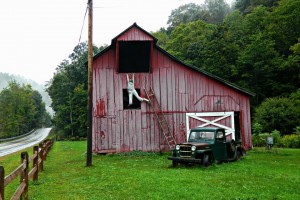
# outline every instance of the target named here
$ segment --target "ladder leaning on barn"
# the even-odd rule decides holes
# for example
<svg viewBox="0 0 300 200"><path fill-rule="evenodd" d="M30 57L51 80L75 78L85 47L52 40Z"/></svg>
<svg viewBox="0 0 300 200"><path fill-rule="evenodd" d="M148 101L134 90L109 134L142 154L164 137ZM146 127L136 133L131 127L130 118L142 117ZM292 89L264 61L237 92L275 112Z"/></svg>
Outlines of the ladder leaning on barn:
<svg viewBox="0 0 300 200"><path fill-rule="evenodd" d="M150 100L149 103L151 106L153 110L159 125L161 129L165 139L170 149L174 149L176 144L176 142L171 131L170 126L164 114L158 101L152 88L150 86L150 90L148 91L145 89L144 88L147 98Z"/></svg>

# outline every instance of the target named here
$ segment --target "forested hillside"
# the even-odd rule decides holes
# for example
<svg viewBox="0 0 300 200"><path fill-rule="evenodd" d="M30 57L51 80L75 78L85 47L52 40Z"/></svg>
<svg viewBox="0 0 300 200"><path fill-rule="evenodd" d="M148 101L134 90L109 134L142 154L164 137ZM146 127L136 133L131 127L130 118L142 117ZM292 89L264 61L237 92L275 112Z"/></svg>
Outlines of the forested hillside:
<svg viewBox="0 0 300 200"><path fill-rule="evenodd" d="M224 0L206 0L203 5L191 4L184 5L172 11L169 17L168 26L152 33L158 40L158 45L179 59L188 64L197 67L256 93L255 98L251 99L251 107L253 114L253 122L259 123L260 132L277 130L283 135L293 133L295 129L299 130L300 118L300 0L237 0L233 7L226 4ZM87 43L82 43L75 47L67 60L62 61L49 85L47 90L53 101L52 106L56 113L54 120L57 129L61 136L86 136L87 70L85 63L87 59ZM103 48L94 47L94 55Z"/></svg>
<svg viewBox="0 0 300 200"><path fill-rule="evenodd" d="M45 103L47 112L49 112L50 115L53 115L53 111L51 107L51 99L49 95L46 91L46 90L45 86L38 83L32 80L16 75L5 73L0 72L0 91L7 87L8 87L9 83L14 80L21 85L23 84L27 84L31 85L33 89L38 91L41 94L43 102Z"/></svg>
<svg viewBox="0 0 300 200"><path fill-rule="evenodd" d="M29 132L34 129L44 127L49 127L51 124L51 118L48 112L46 112L45 104L42 100L42 96L37 90L33 90L31 85L27 84L19 84L14 80L9 82L8 86L3 89L0 92L0 138L8 138L24 134Z"/></svg>

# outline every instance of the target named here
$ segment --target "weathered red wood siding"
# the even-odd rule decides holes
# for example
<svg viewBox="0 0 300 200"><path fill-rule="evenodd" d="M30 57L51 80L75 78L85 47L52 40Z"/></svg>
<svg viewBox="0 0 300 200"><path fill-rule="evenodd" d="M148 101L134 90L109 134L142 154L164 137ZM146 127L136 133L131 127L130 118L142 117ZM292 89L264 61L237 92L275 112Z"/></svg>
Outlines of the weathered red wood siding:
<svg viewBox="0 0 300 200"><path fill-rule="evenodd" d="M144 88L148 89L152 86L160 104L168 119L171 128L177 142L184 142L186 139L186 113L191 112L218 112L235 111L240 112L242 120L241 128L243 143L246 148L251 148L250 109L249 96L195 70L185 66L175 61L159 49L154 48L152 52L151 65L151 73L135 73L135 88L140 88L141 96L145 97ZM113 152L120 152L136 150L149 151L159 151L168 149L152 110L150 106L145 102L141 102L141 109L131 110L123 110L123 89L127 89L126 73L118 73L118 67L116 63L116 48L111 48L93 61L93 84L94 88L93 93L94 112L93 137L93 151L98 153ZM117 38L117 41L122 40L154 40L142 31L134 27ZM219 99L222 103L216 104Z"/></svg>

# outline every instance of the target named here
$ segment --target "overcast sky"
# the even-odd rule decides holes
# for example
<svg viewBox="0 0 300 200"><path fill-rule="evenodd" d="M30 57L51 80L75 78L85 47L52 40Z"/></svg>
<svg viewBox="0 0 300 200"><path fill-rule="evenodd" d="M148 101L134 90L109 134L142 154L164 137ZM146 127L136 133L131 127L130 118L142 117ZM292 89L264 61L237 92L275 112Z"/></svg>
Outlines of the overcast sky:
<svg viewBox="0 0 300 200"><path fill-rule="evenodd" d="M73 52L73 48L78 44L87 4L87 0L1 0L0 7L0 72L4 72L22 76L29 79L35 80L39 83L44 84L52 78L57 66ZM98 46L105 44L110 45L110 40L116 36L135 22L141 27L147 31L157 31L161 27L166 27L168 18L172 11L182 5L192 2L198 4L202 4L205 0L94 0L93 33L93 43ZM81 38L81 42L87 41L87 26L88 22L86 17ZM231 3L231 0L226 1Z"/></svg>

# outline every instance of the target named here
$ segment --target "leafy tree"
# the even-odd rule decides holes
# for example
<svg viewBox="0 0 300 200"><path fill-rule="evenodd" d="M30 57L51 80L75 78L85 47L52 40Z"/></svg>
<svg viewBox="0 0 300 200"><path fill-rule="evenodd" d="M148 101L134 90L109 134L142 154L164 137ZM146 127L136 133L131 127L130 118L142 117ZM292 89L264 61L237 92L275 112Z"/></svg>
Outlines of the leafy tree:
<svg viewBox="0 0 300 200"><path fill-rule="evenodd" d="M151 32L151 34L157 38L157 45L163 48L166 48L167 43L169 39L169 36L167 30L164 28L160 28L160 30L156 32Z"/></svg>
<svg viewBox="0 0 300 200"><path fill-rule="evenodd" d="M216 24L220 24L228 13L230 13L230 6L223 0L205 0L205 2L203 5L199 5L192 3L186 4L181 6L174 10L173 9L170 16L169 16L167 24L168 24L168 34L171 34L170 33L173 29L181 24L185 24L196 21L201 20L207 23Z"/></svg>
<svg viewBox="0 0 300 200"><path fill-rule="evenodd" d="M276 48L279 53L287 56L291 54L290 48L297 43L300 36L300 0L280 0L278 6L273 9L272 15L269 16L269 20L270 22L267 30L268 32L275 42Z"/></svg>
<svg viewBox="0 0 300 200"><path fill-rule="evenodd" d="M251 12L258 6L271 7L276 6L279 0L237 0L235 4L235 8L237 9L244 14L247 14Z"/></svg>
<svg viewBox="0 0 300 200"><path fill-rule="evenodd" d="M74 136L72 137L81 136L86 136L86 129L87 95L87 69L86 65L87 57L88 46L86 42L85 43L81 43L75 47L73 51L69 56L68 60L63 60L57 68L56 72L51 80L47 86L47 90L52 99L52 105L51 105L55 112L55 116L53 117L53 121L60 136L65 137ZM93 47L94 54L95 54L106 47L101 47L99 50L97 47Z"/></svg>
<svg viewBox="0 0 300 200"><path fill-rule="evenodd" d="M37 91L33 91L32 94L32 98L34 103L35 109L36 107L36 112L32 121L32 127L34 127L38 128L45 124L46 118L47 116L44 114L46 113L45 104L42 100L42 98L41 94Z"/></svg>
<svg viewBox="0 0 300 200"><path fill-rule="evenodd" d="M204 58L203 54L205 54L206 48L211 37L216 28L216 25L207 24L200 20L199 21L193 22L186 24L182 24L175 28L172 32L170 36L170 40L168 42L166 47L169 52L173 55L191 65L198 66L202 63Z"/></svg>
<svg viewBox="0 0 300 200"><path fill-rule="evenodd" d="M206 13L206 12L202 6L192 3L191 3L180 6L178 9L172 10L171 14L169 17L167 22L169 31L173 29L181 24L186 24L190 22L196 21L200 19L205 20L207 17L208 13Z"/></svg>
<svg viewBox="0 0 300 200"><path fill-rule="evenodd" d="M47 117L46 114L45 105L42 101L41 95L36 91L32 90L31 85L24 85L20 86L16 81L10 82L8 87L3 89L0 94L0 129L1 137L9 137L24 134L35 128L40 127L45 124L45 119L49 118L49 113Z"/></svg>
<svg viewBox="0 0 300 200"><path fill-rule="evenodd" d="M285 98L275 97L273 98L269 98L264 101L255 111L254 120L255 123L258 123L262 125L263 129L263 131L267 132L271 132L271 131L276 129L276 130L280 131L280 133L284 135L293 133L293 129L297 126L296 125L300 124L300 112L295 112L295 110L299 110L299 104L298 106L295 102L289 98Z"/></svg>
<svg viewBox="0 0 300 200"><path fill-rule="evenodd" d="M230 6L223 0L205 0L205 8L207 15L208 15L206 20L203 20L207 22L207 23L218 24L222 23L226 15L230 13Z"/></svg>

